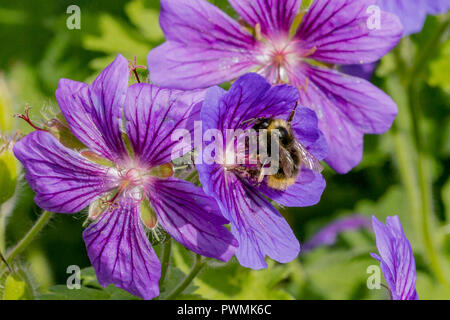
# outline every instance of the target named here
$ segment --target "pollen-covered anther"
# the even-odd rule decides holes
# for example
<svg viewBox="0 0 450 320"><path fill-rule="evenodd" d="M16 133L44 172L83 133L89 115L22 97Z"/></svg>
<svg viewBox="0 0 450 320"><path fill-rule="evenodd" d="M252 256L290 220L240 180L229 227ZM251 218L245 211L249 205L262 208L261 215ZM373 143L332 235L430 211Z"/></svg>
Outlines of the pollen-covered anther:
<svg viewBox="0 0 450 320"><path fill-rule="evenodd" d="M312 55L317 51L317 47L315 46L311 48L303 54L304 59L305 58Z"/></svg>

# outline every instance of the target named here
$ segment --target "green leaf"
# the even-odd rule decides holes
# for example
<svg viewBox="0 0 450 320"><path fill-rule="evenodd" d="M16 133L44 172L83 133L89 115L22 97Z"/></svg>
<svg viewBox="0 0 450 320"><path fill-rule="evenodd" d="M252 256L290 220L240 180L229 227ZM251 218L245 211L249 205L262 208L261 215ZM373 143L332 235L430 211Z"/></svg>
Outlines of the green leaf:
<svg viewBox="0 0 450 320"><path fill-rule="evenodd" d="M137 0L129 3L125 6L125 10L133 24L137 26L140 30L144 37L153 42L158 42L163 41L164 35L158 23L159 19L159 15L157 11L150 8L146 8L141 0Z"/></svg>
<svg viewBox="0 0 450 320"><path fill-rule="evenodd" d="M409 208L409 202L404 201L407 197L403 187L398 185L389 188L383 196L376 201L363 200L357 203L354 212L366 213L368 215L375 215L379 220L384 222L387 216L391 216L398 215L402 222L403 228L414 250L421 250L422 246L416 234L412 221Z"/></svg>
<svg viewBox="0 0 450 320"><path fill-rule="evenodd" d="M0 73L0 131L5 132L9 131L13 129L12 122L11 120L13 115L13 109L12 105L11 96L4 77Z"/></svg>
<svg viewBox="0 0 450 320"><path fill-rule="evenodd" d="M12 273L7 277L4 285L3 296L3 300L26 300L33 299L33 295L32 290L26 279L24 273L20 271Z"/></svg>
<svg viewBox="0 0 450 320"><path fill-rule="evenodd" d="M84 287L82 287L79 289L71 289L73 290L68 289L66 285L57 285L50 288L49 292L38 297L41 300L107 300L110 298L110 294L102 290Z"/></svg>
<svg viewBox="0 0 450 320"><path fill-rule="evenodd" d="M420 300L450 300L450 287L438 283L429 275L418 271L417 278L417 290Z"/></svg>
<svg viewBox="0 0 450 320"><path fill-rule="evenodd" d="M336 300L360 298L378 299L385 298L386 292L379 290L369 290L366 285L367 277L368 279L367 268L371 265L378 265L378 262L369 256L369 250L362 250L358 249L348 250L339 250L327 248L320 248L312 252L305 257L303 266L307 283L298 299L327 299Z"/></svg>
<svg viewBox="0 0 450 320"><path fill-rule="evenodd" d="M441 51L440 56L430 64L430 71L431 73L427 83L432 86L438 86L445 90L445 91L450 92L450 76L449 78L450 70L450 40L447 40Z"/></svg>
<svg viewBox="0 0 450 320"><path fill-rule="evenodd" d="M45 300L138 300L139 298L111 284L105 288L104 288L98 283L95 271L92 267L81 269L81 279L82 285L80 289L69 289L64 285L57 285L50 288L48 292L41 295L38 299Z"/></svg>
<svg viewBox="0 0 450 320"><path fill-rule="evenodd" d="M83 38L83 44L86 49L103 52L114 56L119 53L130 59L135 55L137 56L138 64L146 64L145 58L152 47L144 41L145 39L137 33L134 29L127 26L111 16L107 14L102 14L99 18L99 23L101 34L100 36L87 35L87 36ZM110 59L108 63L112 62Z"/></svg>

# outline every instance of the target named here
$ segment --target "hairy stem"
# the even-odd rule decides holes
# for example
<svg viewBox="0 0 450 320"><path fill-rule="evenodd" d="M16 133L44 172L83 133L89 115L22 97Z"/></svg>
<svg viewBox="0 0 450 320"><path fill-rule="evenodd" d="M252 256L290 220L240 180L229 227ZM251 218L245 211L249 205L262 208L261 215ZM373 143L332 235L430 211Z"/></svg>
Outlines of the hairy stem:
<svg viewBox="0 0 450 320"><path fill-rule="evenodd" d="M161 266L161 277L159 283L160 288L163 287L164 282L167 275L168 269L170 262L171 252L172 242L170 236L165 243L163 249L162 253Z"/></svg>
<svg viewBox="0 0 450 320"><path fill-rule="evenodd" d="M204 266L206 264L203 260L201 256L197 254L195 258L195 261L190 272L189 273L185 278L182 283L181 283L167 296L166 300L172 300L174 299L178 296L185 290L198 274Z"/></svg>
<svg viewBox="0 0 450 320"><path fill-rule="evenodd" d="M399 49L394 50L394 54L397 64L397 71L399 75L403 76L402 81L403 88L406 99L403 104L399 102L400 111L393 131L400 174L408 196L416 232L420 235L432 272L441 283L447 283L440 264L438 249L435 239L436 231L433 218L434 210L432 196L432 178L429 171L429 164L425 151L424 134L421 127L422 111L420 106L419 91L417 80L419 76L430 57L436 51L440 44L442 36L449 27L448 18L437 30L424 47L420 50L415 59L413 66L409 69L402 59Z"/></svg>
<svg viewBox="0 0 450 320"><path fill-rule="evenodd" d="M438 252L438 246L435 241L435 236L437 233L433 217L434 211L433 201L432 180L430 172L429 160L426 153L425 136L421 126L422 112L420 104L419 87L417 81L424 65L426 65L432 54L435 53L440 45L442 37L448 29L450 23L450 19L446 19L437 30L417 56L408 78L408 91L409 109L411 125L411 130L417 152L417 171L421 202L420 227L421 225L424 244L426 249L427 256L430 262L433 272L438 280L442 283L446 283L447 279L445 277L440 264Z"/></svg>
<svg viewBox="0 0 450 320"><path fill-rule="evenodd" d="M428 160L424 150L426 148L423 142L423 134L420 123L421 115L421 110L418 104L417 87L413 81L409 89L409 102L411 118L411 127L416 147L417 157L417 171L421 202L421 214L420 223L422 230L423 239L429 261L431 265L431 268L440 282L445 282L445 278L439 263L438 250L434 235L436 234L433 217L434 211L432 196L432 178L430 175L430 170Z"/></svg>
<svg viewBox="0 0 450 320"><path fill-rule="evenodd" d="M22 253L35 238L40 231L42 230L53 215L53 213L46 211L44 211L32 227L27 233L12 250L8 253L6 257L6 261L9 265L20 253Z"/></svg>

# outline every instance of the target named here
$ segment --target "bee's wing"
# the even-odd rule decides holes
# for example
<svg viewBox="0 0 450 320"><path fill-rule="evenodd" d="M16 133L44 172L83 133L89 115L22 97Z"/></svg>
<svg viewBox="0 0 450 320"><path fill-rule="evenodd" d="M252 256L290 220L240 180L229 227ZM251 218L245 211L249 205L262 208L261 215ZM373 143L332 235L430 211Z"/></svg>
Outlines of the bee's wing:
<svg viewBox="0 0 450 320"><path fill-rule="evenodd" d="M318 173L322 172L324 168L323 167L318 159L310 152L300 143L296 141L297 146L300 151L301 157L301 162L302 166L306 167L306 168Z"/></svg>
<svg viewBox="0 0 450 320"><path fill-rule="evenodd" d="M279 160L280 164L280 168L282 168L285 175L285 176L290 177L293 175L295 165L293 160L291 156L288 151L285 148L281 147L279 149L279 154L280 158Z"/></svg>

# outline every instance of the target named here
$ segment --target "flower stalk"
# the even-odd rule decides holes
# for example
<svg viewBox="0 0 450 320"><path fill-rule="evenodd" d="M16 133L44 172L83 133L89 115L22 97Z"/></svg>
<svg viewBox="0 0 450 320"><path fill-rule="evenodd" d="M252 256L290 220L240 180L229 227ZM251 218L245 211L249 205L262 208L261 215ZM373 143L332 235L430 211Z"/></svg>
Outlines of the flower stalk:
<svg viewBox="0 0 450 320"><path fill-rule="evenodd" d="M408 70L402 60L398 51L394 51L399 69L406 70L402 83L407 94L407 107L400 111L398 116L397 123L400 126L395 126L394 136L397 156L400 164L400 171L401 177L410 201L413 220L417 231L421 234L427 256L434 274L441 283L446 283L446 279L440 265L438 250L434 235L436 232L433 219L432 180L429 173L429 162L425 151L424 136L421 126L422 111L419 104L417 80L422 67L430 57L430 53L435 52L442 36L448 28L449 24L448 18L430 39L423 50L418 54L412 67ZM413 152L415 156L411 156Z"/></svg>
<svg viewBox="0 0 450 320"><path fill-rule="evenodd" d="M171 252L172 242L170 237L169 237L164 244L163 251L162 250L161 269L161 276L159 284L160 288L162 288L166 278L170 262Z"/></svg>
<svg viewBox="0 0 450 320"><path fill-rule="evenodd" d="M27 233L20 241L7 255L5 259L7 264L10 264L18 255L24 251L35 238L40 231L44 228L53 215L53 213L46 211L44 211L32 227Z"/></svg>
<svg viewBox="0 0 450 320"><path fill-rule="evenodd" d="M203 260L201 255L196 254L195 259L194 265L193 265L191 270L189 273L181 283L167 296L166 300L173 300L181 294L185 290L198 274L201 270L206 264L207 263Z"/></svg>

